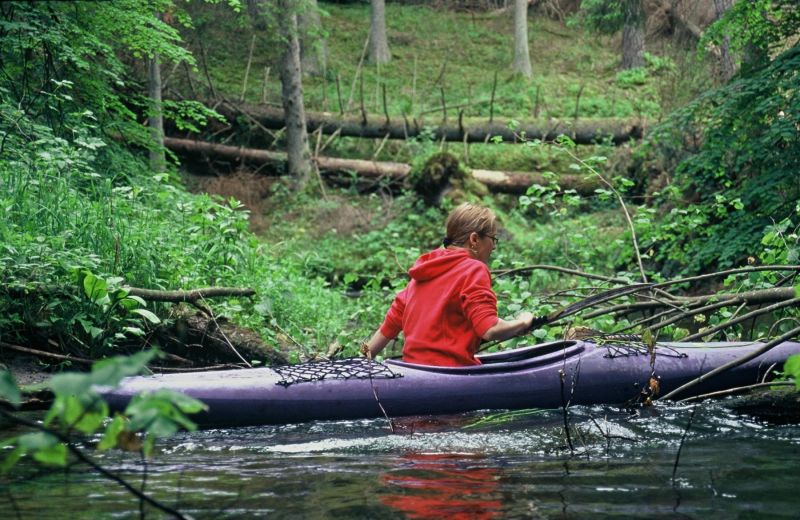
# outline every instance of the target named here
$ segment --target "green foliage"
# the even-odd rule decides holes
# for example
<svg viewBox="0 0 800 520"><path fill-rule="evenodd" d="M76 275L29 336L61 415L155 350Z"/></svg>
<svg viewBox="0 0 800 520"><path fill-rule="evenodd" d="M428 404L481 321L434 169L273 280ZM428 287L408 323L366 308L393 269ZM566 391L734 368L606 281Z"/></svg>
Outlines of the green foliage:
<svg viewBox="0 0 800 520"><path fill-rule="evenodd" d="M155 440L173 434L179 429L195 430L196 425L186 417L205 408L199 401L174 392L162 391L136 396L122 415L117 414L109 421L109 409L98 393L98 389L115 387L125 377L139 373L158 352L151 350L140 352L129 357L114 357L95 363L88 374L72 372L53 376L46 385L53 392L54 401L44 419L41 431L25 433L3 440L3 446L9 449L0 467L4 472L9 470L25 455L31 456L39 463L52 466L65 466L69 462L67 441L74 434L88 436L98 433L102 436L96 447L99 451L115 448L142 450L145 455L151 456ZM20 391L9 377L7 371L0 371L0 395L18 400Z"/></svg>
<svg viewBox="0 0 800 520"><path fill-rule="evenodd" d="M796 386L797 390L800 391L800 354L795 354L797 355L790 356L784 364L783 370L784 374L793 378Z"/></svg>
<svg viewBox="0 0 800 520"><path fill-rule="evenodd" d="M589 28L602 34L614 34L622 29L625 21L625 4L627 0L585 0L581 2L579 13L570 20L571 24L574 25L579 23Z"/></svg>
<svg viewBox="0 0 800 520"><path fill-rule="evenodd" d="M662 225L647 232L646 243L657 251L657 259L671 272L696 272L716 266L723 267L738 264L749 256L758 256L758 245L766 228L794 215L799 194L793 178L800 165L800 142L797 138L797 129L800 125L800 77L795 73L800 65L800 47L795 46L777 56L768 66L747 75L741 75L731 83L703 95L651 134L649 140L660 145L666 154L685 148L687 136L702 134L700 145L690 154L678 152L679 161L670 187L659 194L659 203L673 208L664 218Z"/></svg>
<svg viewBox="0 0 800 520"><path fill-rule="evenodd" d="M796 37L797 30L800 25L800 11L795 0L753 0L746 2L735 2L722 18L713 24L703 33L703 37L698 45L698 49L707 49L710 43L720 45L726 38L729 42L731 50L749 53L751 58L755 55L760 55L761 61L751 64L759 66L766 64L769 52L781 49L785 44L785 40Z"/></svg>

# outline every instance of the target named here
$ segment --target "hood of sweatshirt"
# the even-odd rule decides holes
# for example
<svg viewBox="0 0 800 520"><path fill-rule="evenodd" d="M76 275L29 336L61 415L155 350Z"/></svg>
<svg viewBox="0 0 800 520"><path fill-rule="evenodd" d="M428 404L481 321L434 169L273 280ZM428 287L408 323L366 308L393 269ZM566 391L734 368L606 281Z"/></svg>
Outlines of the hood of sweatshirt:
<svg viewBox="0 0 800 520"><path fill-rule="evenodd" d="M448 272L456 265L462 262L466 259L472 259L468 252L462 249L448 249L440 248L420 256L413 267L408 271L410 276L415 280L420 281L430 280Z"/></svg>

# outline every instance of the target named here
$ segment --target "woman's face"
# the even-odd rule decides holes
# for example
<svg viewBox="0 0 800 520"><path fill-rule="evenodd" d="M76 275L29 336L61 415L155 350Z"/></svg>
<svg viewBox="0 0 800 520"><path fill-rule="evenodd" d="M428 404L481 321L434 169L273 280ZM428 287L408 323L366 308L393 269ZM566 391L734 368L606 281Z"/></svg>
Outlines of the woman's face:
<svg viewBox="0 0 800 520"><path fill-rule="evenodd" d="M470 245L470 250L473 256L488 266L490 257L496 246L497 239L495 234L481 234L476 232L472 232L469 239Z"/></svg>

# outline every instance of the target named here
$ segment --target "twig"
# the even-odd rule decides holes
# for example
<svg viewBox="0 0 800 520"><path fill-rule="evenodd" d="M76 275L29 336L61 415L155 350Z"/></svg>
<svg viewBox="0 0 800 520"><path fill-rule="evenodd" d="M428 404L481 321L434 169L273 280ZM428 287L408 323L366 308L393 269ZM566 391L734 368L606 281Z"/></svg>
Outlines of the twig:
<svg viewBox="0 0 800 520"><path fill-rule="evenodd" d="M647 277L644 268L639 247L634 225L623 198L619 191L595 169L590 165L574 154L568 147L562 146L561 148L574 160L578 162L599 178L601 182L607 186L615 195L620 204L626 219L630 231L637 262L642 278L642 282L647 283Z"/></svg>
<svg viewBox="0 0 800 520"><path fill-rule="evenodd" d="M240 102L244 102L246 92L249 75L251 66L256 36L255 33L252 36L250 45L249 49L249 53L244 76L242 90L240 98Z"/></svg>
<svg viewBox="0 0 800 520"><path fill-rule="evenodd" d="M379 155L389 138L390 134L387 133L382 140L379 145L372 157L372 161L376 161Z"/></svg>
<svg viewBox="0 0 800 520"><path fill-rule="evenodd" d="M702 280L734 274L739 274L764 271L782 271L787 270L796 271L800 271L800 265L766 265L764 266L757 266L734 269L701 275L674 280L658 283L653 286L656 288L660 288L678 284Z"/></svg>
<svg viewBox="0 0 800 520"><path fill-rule="evenodd" d="M498 73L496 70L494 73L494 77L491 95L490 104L490 110L489 123L491 124L493 121L495 96L497 84L497 79ZM488 133L487 136L488 139Z"/></svg>
<svg viewBox="0 0 800 520"><path fill-rule="evenodd" d="M698 405L695 405L692 410L690 417L681 439L676 456L673 468L672 477L672 483L673 489L675 486L676 475L681 453L684 443L692 424Z"/></svg>
<svg viewBox="0 0 800 520"><path fill-rule="evenodd" d="M706 337L715 333L723 329L734 325L753 317L771 312L780 308L800 304L800 298L795 298L790 300L782 302L750 312L739 317L725 322L709 329L689 336L683 339L683 341L690 341Z"/></svg>
<svg viewBox="0 0 800 520"><path fill-rule="evenodd" d="M262 87L262 95L261 100L262 104L267 104L267 85L270 71L270 67L265 67L264 72L264 77Z"/></svg>
<svg viewBox="0 0 800 520"><path fill-rule="evenodd" d="M349 111L351 107L355 90L356 83L362 68L367 51L370 38L371 27L367 35L364 46L362 50L361 56L358 63L351 87L346 109L344 111Z"/></svg>
<svg viewBox="0 0 800 520"><path fill-rule="evenodd" d="M389 416L386 411L379 399L374 383L371 370L369 370L368 373L371 388L375 399L378 406L385 418L389 423L391 433L395 434L395 426L393 420ZM369 363L377 363L372 359L372 354L367 348L366 355Z"/></svg>
<svg viewBox="0 0 800 520"><path fill-rule="evenodd" d="M209 317L214 323L217 329L227 344L230 348L236 355L248 368L252 368L252 365L248 361L244 359L232 343L224 332L222 328L217 321L212 310L209 307Z"/></svg>
<svg viewBox="0 0 800 520"><path fill-rule="evenodd" d="M188 520L188 518L178 511L168 506L141 492L121 477L104 468L90 458L81 450L72 444L71 440L59 431L49 429L40 424L14 415L5 411L0 408L0 415L21 425L47 433L57 438L60 442L64 443L67 448L76 458L90 467L105 477L117 483L123 487L134 496L154 507L176 518Z"/></svg>
<svg viewBox="0 0 800 520"><path fill-rule="evenodd" d="M63 355L50 352L33 349L0 341L0 348L4 348L41 357L54 359L64 361L72 361L90 365L96 361L89 359L68 355Z"/></svg>
<svg viewBox="0 0 800 520"><path fill-rule="evenodd" d="M759 388L777 386L794 386L797 384L792 381L775 381L771 382L764 382L728 389L690 397L678 400L680 402L687 402L709 398L730 395Z"/></svg>
<svg viewBox="0 0 800 520"><path fill-rule="evenodd" d="M541 270L550 270L591 279L627 285L631 281L623 279L588 273L581 271L566 268L558 266L542 264L537 264L506 270L497 270L492 272L493 276L498 278L504 276L524 273L528 271Z"/></svg>

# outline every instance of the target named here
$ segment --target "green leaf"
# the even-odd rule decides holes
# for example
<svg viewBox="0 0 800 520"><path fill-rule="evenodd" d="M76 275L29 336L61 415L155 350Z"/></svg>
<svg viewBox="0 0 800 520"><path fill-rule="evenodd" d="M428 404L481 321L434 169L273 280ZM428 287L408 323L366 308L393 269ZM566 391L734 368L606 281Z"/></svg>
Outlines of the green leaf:
<svg viewBox="0 0 800 520"><path fill-rule="evenodd" d="M159 352L155 349L143 351L130 356L117 356L97 362L93 365L91 375L91 383L100 386L108 386L115 387L123 377L133 376L141 372L144 368Z"/></svg>
<svg viewBox="0 0 800 520"><path fill-rule="evenodd" d="M6 473L27 453L26 449L20 447L16 447L12 452L7 455L0 466L0 472Z"/></svg>
<svg viewBox="0 0 800 520"><path fill-rule="evenodd" d="M146 309L138 308L139 309L134 309L130 312L137 314L141 316L151 323L156 324L161 323L161 320L155 314L150 311Z"/></svg>
<svg viewBox="0 0 800 520"><path fill-rule="evenodd" d="M15 408L20 406L21 400L21 393L10 371L6 370L2 370L0 373L0 398L4 399L14 406Z"/></svg>
<svg viewBox="0 0 800 520"><path fill-rule="evenodd" d="M116 414L112 421L108 424L101 440L97 446L97 450L102 452L117 446L117 440L119 433L124 430L126 422L123 416Z"/></svg>
<svg viewBox="0 0 800 520"><path fill-rule="evenodd" d="M33 454L34 459L44 464L58 466L65 466L67 463L67 447L62 443L58 443L49 447L37 450Z"/></svg>
<svg viewBox="0 0 800 520"><path fill-rule="evenodd" d="M108 295L108 287L106 281L98 277L87 271L83 280L83 287L86 295L91 301L98 302Z"/></svg>
<svg viewBox="0 0 800 520"><path fill-rule="evenodd" d="M796 388L800 391L800 354L797 354L790 356L784 364L783 371L784 369L785 374L789 375L793 377L795 381Z"/></svg>

